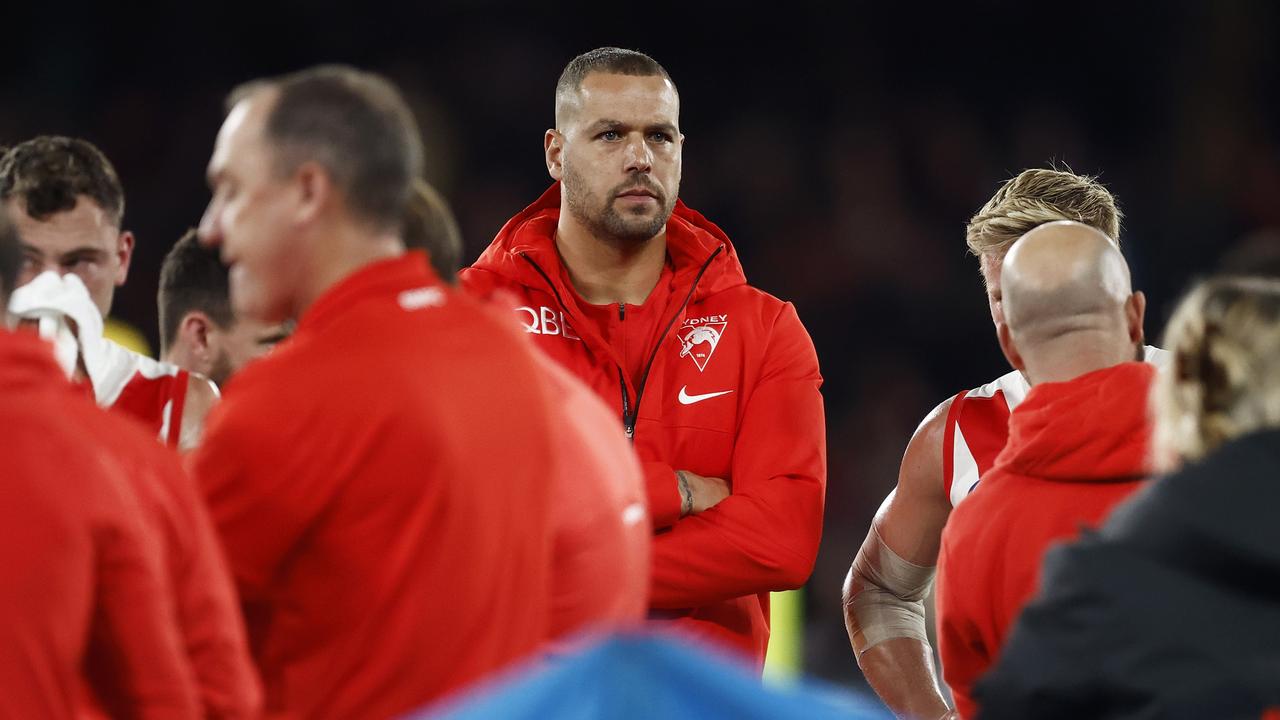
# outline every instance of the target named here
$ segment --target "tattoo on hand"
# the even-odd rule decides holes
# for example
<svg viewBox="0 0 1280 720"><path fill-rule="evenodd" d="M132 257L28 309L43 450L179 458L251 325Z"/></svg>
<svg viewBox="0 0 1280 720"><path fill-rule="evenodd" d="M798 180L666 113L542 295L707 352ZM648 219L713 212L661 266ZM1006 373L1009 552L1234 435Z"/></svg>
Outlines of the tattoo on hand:
<svg viewBox="0 0 1280 720"><path fill-rule="evenodd" d="M684 471L676 471L679 490L682 496L681 517L686 516L693 512L693 494L687 477Z"/></svg>

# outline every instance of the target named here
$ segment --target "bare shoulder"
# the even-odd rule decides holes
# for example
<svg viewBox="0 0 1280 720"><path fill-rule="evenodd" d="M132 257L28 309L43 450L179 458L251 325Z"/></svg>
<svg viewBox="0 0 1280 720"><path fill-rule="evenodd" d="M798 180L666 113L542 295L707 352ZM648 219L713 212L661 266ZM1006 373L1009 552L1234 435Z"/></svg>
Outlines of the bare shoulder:
<svg viewBox="0 0 1280 720"><path fill-rule="evenodd" d="M943 443L948 415L952 405L952 399L948 398L935 407L922 421L908 443L901 463L897 485L887 498L877 514L875 526L886 544L909 562L924 566L931 566L936 563L941 533L952 508L945 490L943 467Z"/></svg>
<svg viewBox="0 0 1280 720"><path fill-rule="evenodd" d="M916 429L905 450L900 471L899 482L900 487L905 483L917 490L943 492L943 449L947 420L955 397L948 397L928 413Z"/></svg>
<svg viewBox="0 0 1280 720"><path fill-rule="evenodd" d="M188 384L183 412L181 431L178 444L181 451L190 451L198 445L203 432L206 417L219 400L220 396L215 384L205 376L192 373Z"/></svg>

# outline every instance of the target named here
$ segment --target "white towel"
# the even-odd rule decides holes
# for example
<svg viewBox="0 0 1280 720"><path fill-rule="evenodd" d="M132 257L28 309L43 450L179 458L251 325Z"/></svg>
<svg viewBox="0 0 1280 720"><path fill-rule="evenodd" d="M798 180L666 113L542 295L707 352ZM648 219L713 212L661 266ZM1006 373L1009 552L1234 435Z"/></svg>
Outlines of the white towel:
<svg viewBox="0 0 1280 720"><path fill-rule="evenodd" d="M19 320L36 321L40 336L53 343L55 357L69 378L74 376L78 360L82 359L91 383L97 388L107 367L103 320L81 279L73 274L61 276L52 271L46 271L12 293L8 311Z"/></svg>

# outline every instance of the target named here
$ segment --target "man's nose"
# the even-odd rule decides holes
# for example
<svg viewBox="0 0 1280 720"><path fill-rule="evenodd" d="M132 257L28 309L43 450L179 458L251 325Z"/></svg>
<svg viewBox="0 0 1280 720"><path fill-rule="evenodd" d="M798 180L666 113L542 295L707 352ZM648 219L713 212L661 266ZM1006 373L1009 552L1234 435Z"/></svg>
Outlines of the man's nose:
<svg viewBox="0 0 1280 720"><path fill-rule="evenodd" d="M639 172L648 173L651 169L653 157L652 152L643 136L637 134L629 137L624 151L625 167L625 172Z"/></svg>
<svg viewBox="0 0 1280 720"><path fill-rule="evenodd" d="M201 218L197 231L197 238L200 244L207 247L218 247L222 241L218 209L215 201L211 201Z"/></svg>

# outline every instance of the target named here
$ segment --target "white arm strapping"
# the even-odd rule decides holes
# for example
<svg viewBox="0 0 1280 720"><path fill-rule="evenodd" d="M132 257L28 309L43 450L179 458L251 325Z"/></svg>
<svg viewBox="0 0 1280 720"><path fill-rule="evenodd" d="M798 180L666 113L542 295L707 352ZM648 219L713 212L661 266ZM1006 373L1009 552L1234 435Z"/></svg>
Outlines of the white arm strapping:
<svg viewBox="0 0 1280 720"><path fill-rule="evenodd" d="M886 640L902 637L912 638L928 643L925 621L924 599L930 590L936 570L935 566L919 566L904 560L885 544L873 524L866 541L856 557L846 580L845 594L846 622L851 641L858 655Z"/></svg>

